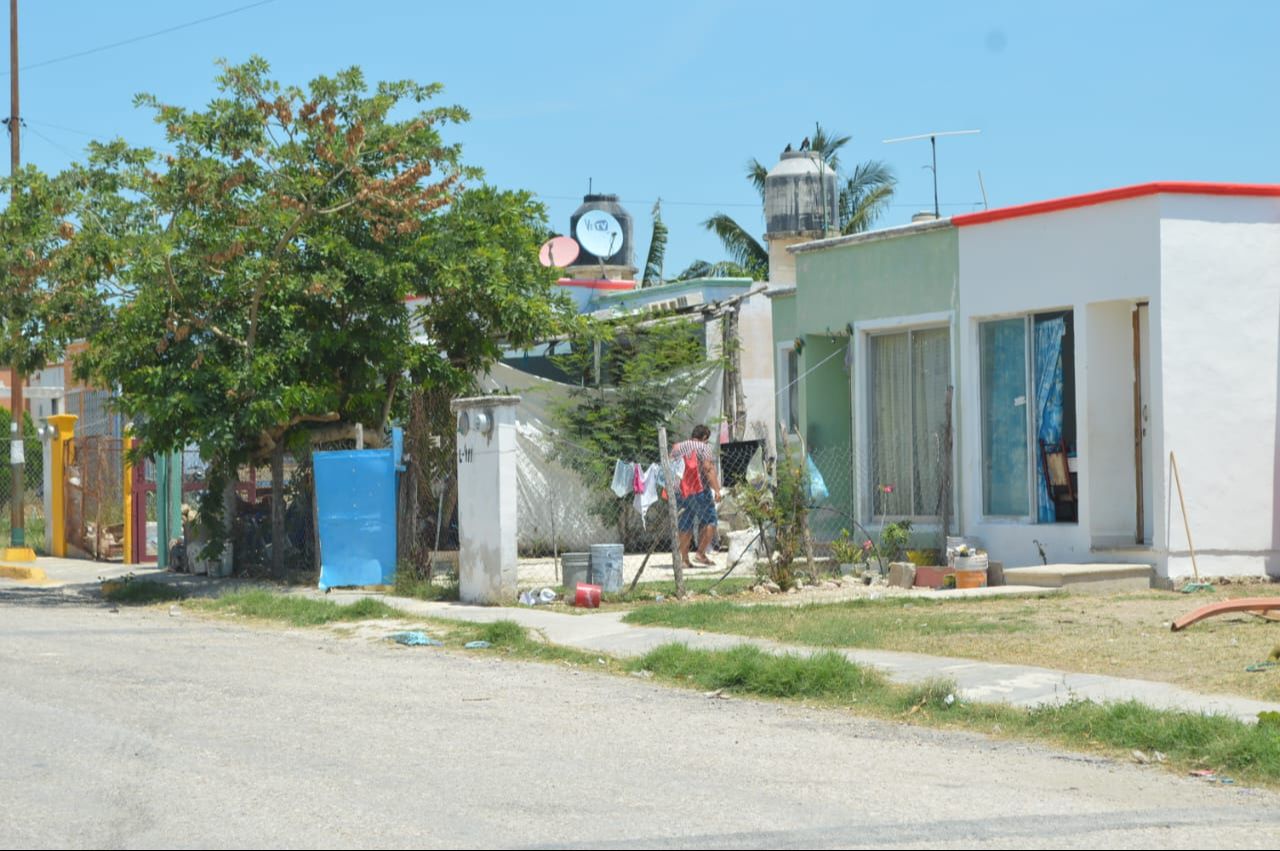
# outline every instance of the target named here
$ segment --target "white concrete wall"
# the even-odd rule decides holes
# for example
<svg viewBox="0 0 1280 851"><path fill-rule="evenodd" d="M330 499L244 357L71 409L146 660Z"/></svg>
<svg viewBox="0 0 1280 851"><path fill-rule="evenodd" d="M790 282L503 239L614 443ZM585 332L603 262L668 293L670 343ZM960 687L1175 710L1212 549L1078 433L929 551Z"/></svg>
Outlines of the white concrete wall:
<svg viewBox="0 0 1280 851"><path fill-rule="evenodd" d="M466 434L457 435L458 467L459 588L461 602L489 605L509 604L516 596L518 575L517 560L517 431L514 412L520 396L492 396L454 400L450 405L457 414L468 414L470 426ZM492 427L487 433L478 425L481 413L491 417Z"/></svg>
<svg viewBox="0 0 1280 851"><path fill-rule="evenodd" d="M747 439L756 439L755 424L762 423L769 446L773 445L775 410L775 354L773 340L771 302L762 292L743 301L739 314L739 332L741 340L741 363L743 387L746 396L747 420Z"/></svg>
<svg viewBox="0 0 1280 851"><path fill-rule="evenodd" d="M964 534L978 538L994 559L1012 567L1041 564L1035 539L1043 544L1050 563L1121 560L1121 556L1094 557L1094 529L1104 536L1134 525L1132 438L1132 339L1128 313L1113 303L1151 300L1154 318L1158 309L1160 270L1159 198L1151 196L964 227L959 232L959 342L962 375L957 410L963 440L958 448L961 468L960 518ZM1076 379L1079 524L1038 524L1028 520L987 519L983 515L983 478L979 323L984 320L1064 309L1073 310ZM1119 471L1111 467L1123 453L1117 440L1128 449L1128 461ZM1152 404L1158 418L1158 400Z"/></svg>
<svg viewBox="0 0 1280 851"><path fill-rule="evenodd" d="M1161 314L1151 316L1153 338L1158 332L1166 343L1159 370L1163 391L1163 421L1153 453L1160 476L1155 483L1156 499L1165 503L1155 518L1155 545L1169 549L1170 576L1191 575L1192 569L1183 520L1169 470L1169 451L1175 452L1201 575L1280 573L1280 527L1276 512L1280 497L1280 442L1276 439L1280 344L1280 199L1170 195L1161 197L1161 258L1164 286Z"/></svg>

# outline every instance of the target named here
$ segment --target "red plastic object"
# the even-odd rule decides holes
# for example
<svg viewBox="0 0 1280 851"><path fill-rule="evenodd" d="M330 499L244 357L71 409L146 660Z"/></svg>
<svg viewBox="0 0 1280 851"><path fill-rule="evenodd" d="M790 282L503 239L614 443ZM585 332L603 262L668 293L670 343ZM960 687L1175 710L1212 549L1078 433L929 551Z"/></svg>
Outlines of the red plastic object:
<svg viewBox="0 0 1280 851"><path fill-rule="evenodd" d="M578 583L576 587L575 605L579 607L597 608L600 606L601 594L601 586L582 583Z"/></svg>
<svg viewBox="0 0 1280 851"><path fill-rule="evenodd" d="M1218 615L1239 612L1250 612L1262 614L1276 610L1280 610L1280 598L1241 598L1237 599L1218 602L1201 607L1172 622L1171 630L1176 632L1201 620Z"/></svg>

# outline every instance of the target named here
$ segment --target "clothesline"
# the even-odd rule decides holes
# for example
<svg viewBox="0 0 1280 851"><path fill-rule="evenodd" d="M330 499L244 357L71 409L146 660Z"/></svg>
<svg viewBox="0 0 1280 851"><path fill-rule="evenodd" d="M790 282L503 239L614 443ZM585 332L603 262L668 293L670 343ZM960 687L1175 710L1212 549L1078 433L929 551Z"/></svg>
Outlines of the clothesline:
<svg viewBox="0 0 1280 851"><path fill-rule="evenodd" d="M818 368L836 356L845 354L845 348L841 348L832 353L821 361L801 374L778 390L775 395L780 396L794 385Z"/></svg>

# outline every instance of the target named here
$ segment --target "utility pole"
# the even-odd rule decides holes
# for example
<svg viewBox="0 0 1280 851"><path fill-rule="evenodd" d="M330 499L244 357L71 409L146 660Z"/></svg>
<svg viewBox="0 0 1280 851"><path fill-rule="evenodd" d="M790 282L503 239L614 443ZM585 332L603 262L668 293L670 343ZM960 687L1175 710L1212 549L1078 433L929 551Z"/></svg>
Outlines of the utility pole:
<svg viewBox="0 0 1280 851"><path fill-rule="evenodd" d="M10 546L5 555L11 559L34 560L34 553L26 547L24 502L25 492L25 463L23 433L25 404L23 391L25 380L16 362L11 365L11 391L10 460L12 469L11 518ZM11 175L16 177L20 168L20 137L18 43L18 0L10 0L10 46L11 110L8 125L11 143ZM15 338L20 338L21 328L16 322L11 331ZM12 191L16 195L16 185Z"/></svg>

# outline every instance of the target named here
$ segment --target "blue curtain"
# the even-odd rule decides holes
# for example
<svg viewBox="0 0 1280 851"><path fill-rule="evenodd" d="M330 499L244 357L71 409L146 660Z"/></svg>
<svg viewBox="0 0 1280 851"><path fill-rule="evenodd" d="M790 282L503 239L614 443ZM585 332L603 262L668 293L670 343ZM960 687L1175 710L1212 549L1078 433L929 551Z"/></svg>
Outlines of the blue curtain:
<svg viewBox="0 0 1280 851"><path fill-rule="evenodd" d="M1065 318L1058 318L1036 321L1035 326L1035 359L1034 370L1036 413L1039 439L1053 445L1061 440L1064 409L1062 343L1065 332ZM1055 503L1050 499L1046 486L1043 464L1037 456L1037 485L1038 521L1053 523L1056 519Z"/></svg>

